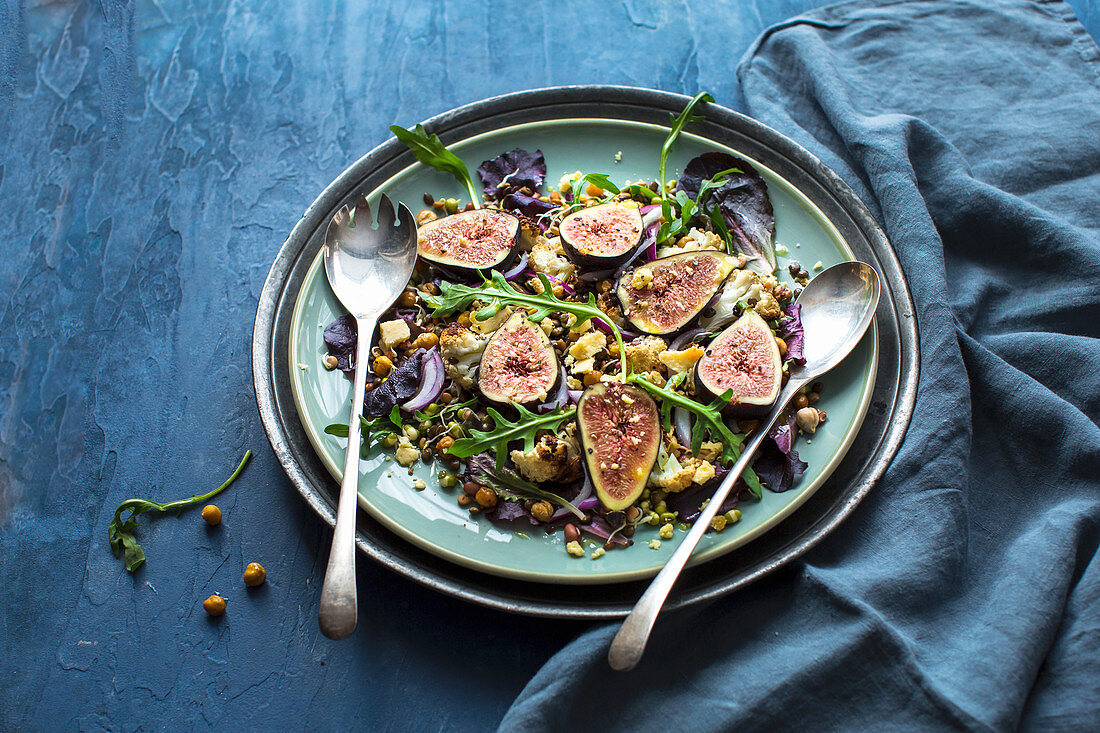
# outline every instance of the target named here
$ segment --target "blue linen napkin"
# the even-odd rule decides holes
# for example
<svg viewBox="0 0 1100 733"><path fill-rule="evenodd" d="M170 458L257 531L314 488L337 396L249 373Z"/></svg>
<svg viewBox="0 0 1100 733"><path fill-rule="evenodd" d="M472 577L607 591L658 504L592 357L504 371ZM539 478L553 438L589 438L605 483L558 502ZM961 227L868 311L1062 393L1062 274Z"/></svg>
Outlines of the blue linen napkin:
<svg viewBox="0 0 1100 733"><path fill-rule="evenodd" d="M627 675L610 672L604 655L618 625L598 627L570 643L531 680L500 725L506 730L996 729L1100 730L1100 428L1100 52L1066 5L1054 2L917 0L849 3L810 13L769 29L743 59L738 72L750 114L789 135L838 171L876 212L899 255L915 298L922 352L916 416L888 473L850 519L802 560L734 596L662 619L641 665Z"/></svg>

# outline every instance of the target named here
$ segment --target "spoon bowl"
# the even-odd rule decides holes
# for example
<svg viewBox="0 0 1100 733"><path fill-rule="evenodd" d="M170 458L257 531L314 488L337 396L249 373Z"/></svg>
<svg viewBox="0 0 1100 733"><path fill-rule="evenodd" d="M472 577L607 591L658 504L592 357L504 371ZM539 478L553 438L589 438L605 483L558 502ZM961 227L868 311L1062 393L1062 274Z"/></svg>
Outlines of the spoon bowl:
<svg viewBox="0 0 1100 733"><path fill-rule="evenodd" d="M323 253L326 276L336 296L356 320L357 331L351 413L345 462L337 508L337 519L322 589L318 619L322 632L331 639L342 639L351 634L357 625L357 603L355 579L355 534L362 416L371 341L379 317L403 291L413 271L417 255L417 231L412 212L400 202L396 211L385 194L379 198L377 223L372 222L371 206L361 194L352 207L344 206L334 216L327 230Z"/></svg>

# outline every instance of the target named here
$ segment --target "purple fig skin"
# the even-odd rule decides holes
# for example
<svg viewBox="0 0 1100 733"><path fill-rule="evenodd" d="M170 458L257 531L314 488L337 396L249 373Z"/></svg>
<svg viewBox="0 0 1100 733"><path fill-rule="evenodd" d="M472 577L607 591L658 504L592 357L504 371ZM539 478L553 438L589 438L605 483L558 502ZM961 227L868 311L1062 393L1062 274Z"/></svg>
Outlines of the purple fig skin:
<svg viewBox="0 0 1100 733"><path fill-rule="evenodd" d="M782 361L774 336L766 322L752 310L748 310L712 341L693 368L693 379L696 394L712 399L733 388L735 393L724 411L729 416L741 418L755 418L767 414L777 399L782 386ZM717 370L724 370L723 376L734 379L724 385L711 383ZM754 386L753 395L748 397L738 393L738 386Z"/></svg>
<svg viewBox="0 0 1100 733"><path fill-rule="evenodd" d="M513 214L493 209L476 209L468 211L463 211L426 223L418 228L418 256L423 259L446 270L462 275L467 275L477 272L487 277L495 269L506 269L518 252L522 229L520 219Z"/></svg>
<svg viewBox="0 0 1100 733"><path fill-rule="evenodd" d="M570 260L585 269L600 270L613 268L627 260L642 242L644 231L642 216L639 209L612 202L579 210L565 217L559 225L559 232L562 244ZM599 254L592 250L599 241L585 241L601 239L618 239L613 253ZM607 230L603 234L590 231L575 231L579 228L587 228L594 224Z"/></svg>
<svg viewBox="0 0 1100 733"><path fill-rule="evenodd" d="M633 505L644 489L658 455L662 438L659 411L652 397L641 388L619 382L599 382L585 389L577 405L577 424L588 473L601 503L610 510L620 511Z"/></svg>
<svg viewBox="0 0 1100 733"><path fill-rule="evenodd" d="M510 316L490 338L483 352L478 377L478 387L485 399L496 404L509 405L517 402L526 406L533 406L545 400L557 387L561 376L561 370L556 353L548 338L538 325L527 320L526 313L518 311ZM517 394L518 385L526 383L528 388ZM518 401L514 397L524 397Z"/></svg>
<svg viewBox="0 0 1100 733"><path fill-rule="evenodd" d="M636 330L652 335L671 336L687 328L698 316L726 281L736 266L738 259L720 251L701 250L682 253L654 260L627 270L620 275L615 290L624 315ZM653 282L642 288L635 289L632 285L633 276L640 270L648 270L653 275ZM669 306L674 300L691 294L693 289L703 285L703 290L697 290L690 302L680 303L680 313L669 313ZM683 278L675 273L687 262L689 267L693 260L697 261L691 272L683 271ZM663 317L665 323L659 323L650 315ZM642 308L640 302L648 303Z"/></svg>

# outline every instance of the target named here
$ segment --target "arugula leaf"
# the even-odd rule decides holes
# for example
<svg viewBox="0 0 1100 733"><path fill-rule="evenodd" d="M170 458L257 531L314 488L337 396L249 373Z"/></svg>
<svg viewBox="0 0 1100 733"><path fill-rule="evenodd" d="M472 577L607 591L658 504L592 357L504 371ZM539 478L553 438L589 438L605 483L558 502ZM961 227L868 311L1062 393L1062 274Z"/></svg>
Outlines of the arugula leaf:
<svg viewBox="0 0 1100 733"><path fill-rule="evenodd" d="M640 375L631 375L627 381L638 385L662 401L662 416L665 415L666 405L678 405L693 413L702 423L705 429L692 430L692 453L698 454L704 435L705 430L709 430L712 439L719 440L723 445L722 462L726 463L735 461L740 454L740 449L744 439L743 435L733 433L724 422L721 411L733 395L731 389L708 404L704 405L676 392L670 386L658 387ZM760 481L750 466L741 475L756 498L761 498L761 488Z"/></svg>
<svg viewBox="0 0 1100 733"><path fill-rule="evenodd" d="M714 102L713 96L706 92L700 92L691 100L679 116L669 114L673 124L662 146L659 165L658 193L662 195L666 184L665 174L667 158L674 143L682 130L688 123L703 120L704 116L696 116L691 113L700 102Z"/></svg>
<svg viewBox="0 0 1100 733"><path fill-rule="evenodd" d="M403 425L399 407L395 405L387 416L369 419L360 414L361 435L360 456L363 460L369 457L370 448L391 433L396 432L400 433ZM325 433L339 437L347 438L350 432L348 424L336 423L328 425L324 430Z"/></svg>
<svg viewBox="0 0 1100 733"><path fill-rule="evenodd" d="M410 149L419 161L439 171L452 174L466 189L471 200L477 207L481 204L467 166L460 158L446 148L436 134L429 135L421 124L417 124L412 132L397 125L390 125L391 132Z"/></svg>
<svg viewBox="0 0 1100 733"><path fill-rule="evenodd" d="M501 467L499 455L494 458L486 454L472 457L466 464L472 480L477 483L495 488L504 498L546 500L570 511L582 521L586 521L588 517L572 503L559 495L541 488L537 485L524 479L515 471Z"/></svg>
<svg viewBox="0 0 1100 733"><path fill-rule="evenodd" d="M449 450L449 454L458 458L466 458L476 454L491 451L496 454L497 468L501 468L507 455L508 444L516 440L523 440L523 451L531 451L534 447L536 434L539 430L546 429L555 430L575 413L574 406L562 407L541 415L532 412L521 405L513 404L520 416L514 421L510 421L505 418L494 408L488 408L487 413L493 419L494 427L490 431L470 430L471 437L457 439Z"/></svg>
<svg viewBox="0 0 1100 733"><path fill-rule="evenodd" d="M612 182L606 174L588 174L579 178L573 183L572 192L574 205L579 203L579 197L586 183L590 183L605 191L609 191L613 195L620 193L620 189Z"/></svg>
<svg viewBox="0 0 1100 733"><path fill-rule="evenodd" d="M608 316L597 307L595 294L589 293L587 301L565 301L554 295L551 282L544 273L537 273L544 290L540 293L531 294L517 290L499 271L493 271L490 279L477 288L461 284L442 281L439 285L441 292L439 296L422 294L422 298L433 310L433 315L445 315L464 309L476 300L487 301L491 304L475 315L476 320L487 320L505 305L516 305L530 307L536 311L527 318L533 322L540 322L552 312L562 312L574 315L576 319L574 327L592 319L599 319L611 327L618 346L621 372L624 376L627 372L626 354L620 331Z"/></svg>
<svg viewBox="0 0 1100 733"><path fill-rule="evenodd" d="M632 184L625 189L631 196L644 198L648 201L652 201L658 194L647 186L636 184Z"/></svg>
<svg viewBox="0 0 1100 733"><path fill-rule="evenodd" d="M129 499L121 503L117 508L113 519L108 528L108 537L112 551L116 558L122 554L128 571L135 572L146 560L143 549L134 534L139 516L150 511L165 512L182 509L214 497L234 482L252 457L252 450L247 450L235 471L221 486L205 494L166 503L160 503L143 499ZM122 514L129 509L130 514L123 521Z"/></svg>

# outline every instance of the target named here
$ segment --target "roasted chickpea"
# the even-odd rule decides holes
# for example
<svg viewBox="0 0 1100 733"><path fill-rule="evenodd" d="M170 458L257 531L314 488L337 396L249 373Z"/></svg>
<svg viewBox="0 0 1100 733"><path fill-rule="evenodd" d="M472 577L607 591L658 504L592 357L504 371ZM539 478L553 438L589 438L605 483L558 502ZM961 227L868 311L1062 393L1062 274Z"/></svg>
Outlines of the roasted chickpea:
<svg viewBox="0 0 1100 733"><path fill-rule="evenodd" d="M205 611L212 617L218 617L224 615L226 608L226 600L216 594L208 597L202 604Z"/></svg>
<svg viewBox="0 0 1100 733"><path fill-rule="evenodd" d="M548 522L554 513L553 505L543 499L533 504L530 510L535 519L541 522Z"/></svg>
<svg viewBox="0 0 1100 733"><path fill-rule="evenodd" d="M384 355L376 358L373 365L373 371L379 376L387 376L391 371L393 367L393 363L389 357Z"/></svg>
<svg viewBox="0 0 1100 733"><path fill-rule="evenodd" d="M245 569L243 576L244 581L247 586L252 587L258 586L264 583L266 579L266 570L259 564L254 562L248 564Z"/></svg>
<svg viewBox="0 0 1100 733"><path fill-rule="evenodd" d="M487 487L481 487L477 492L475 498L479 506L483 508L488 509L495 507L498 500L496 492Z"/></svg>
<svg viewBox="0 0 1100 733"><path fill-rule="evenodd" d="M201 517L208 525L215 526L219 524L222 518L222 511L216 506L211 504L204 507L201 512Z"/></svg>

